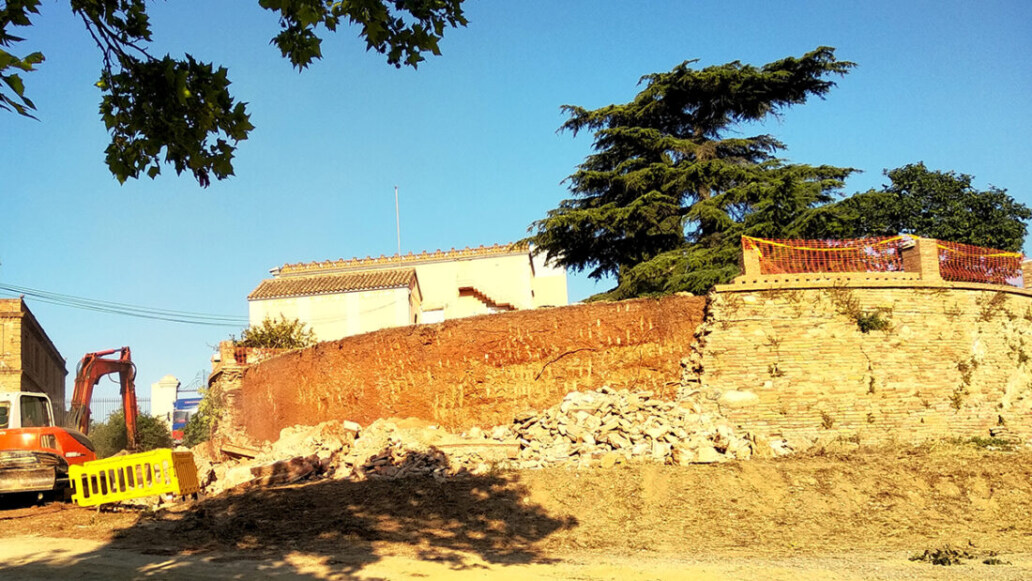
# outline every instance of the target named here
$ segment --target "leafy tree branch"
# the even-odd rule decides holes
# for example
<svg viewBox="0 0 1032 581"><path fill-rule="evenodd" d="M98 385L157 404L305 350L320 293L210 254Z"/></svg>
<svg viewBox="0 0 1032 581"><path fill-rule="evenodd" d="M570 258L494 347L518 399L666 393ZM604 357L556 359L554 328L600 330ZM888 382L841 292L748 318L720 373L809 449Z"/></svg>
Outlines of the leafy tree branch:
<svg viewBox="0 0 1032 581"><path fill-rule="evenodd" d="M102 90L101 117L112 138L106 150L106 163L119 183L144 174L154 179L168 163L180 174L188 170L202 187L232 175L235 149L253 130L245 104L231 96L227 69L189 55L156 57L147 52L152 35L146 0L70 0L70 7L101 52L102 63L100 79L96 85ZM259 6L278 15L281 30L271 41L295 67L302 70L321 57L322 29L334 33L342 22L355 26L370 50L386 55L389 65L418 67L426 52L439 56L439 43L446 29L467 25L460 0L258 0ZM0 6L0 108L34 119L35 104L26 95L20 72L31 72L45 59L41 52L18 56L8 50L25 39L8 31L31 26L40 4L40 0L9 0Z"/></svg>
<svg viewBox="0 0 1032 581"><path fill-rule="evenodd" d="M16 43L23 42L25 38L11 34L10 29L31 26L31 15L38 15L39 0L7 0L0 9L0 109L14 112L24 116L36 119L32 112L36 107L32 100L25 95L24 83L19 72L31 72L45 60L43 53L35 52L23 56L19 56L9 51Z"/></svg>

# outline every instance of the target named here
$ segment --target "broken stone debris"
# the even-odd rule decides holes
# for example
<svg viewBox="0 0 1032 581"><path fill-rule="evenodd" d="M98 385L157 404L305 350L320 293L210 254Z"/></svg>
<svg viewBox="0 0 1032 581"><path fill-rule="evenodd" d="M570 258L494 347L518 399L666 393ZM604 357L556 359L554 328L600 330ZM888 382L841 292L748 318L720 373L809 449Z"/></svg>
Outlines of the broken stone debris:
<svg viewBox="0 0 1032 581"><path fill-rule="evenodd" d="M440 478L465 474L482 474L494 469L531 469L554 465L611 467L615 464L636 461L688 465L784 455L793 451L786 441L738 432L717 412L690 397L678 402L655 399L650 391L617 390L606 387L593 391L569 393L560 404L543 411L529 411L518 414L512 424L485 429L473 428L462 434L454 434L418 419L381 419L364 428L351 421L328 421L315 426L295 426L283 429L277 442L258 447L235 444L227 448L234 459L221 463L202 456L198 461L201 484L207 494L225 490L293 483L316 477L354 480L429 475Z"/></svg>
<svg viewBox="0 0 1032 581"><path fill-rule="evenodd" d="M734 459L745 460L755 454L766 457L788 453L791 449L782 441L772 442L746 434L739 434L717 411L705 411L705 405L691 399L675 402L655 399L649 391L632 392L604 387L596 391L570 392L559 405L539 413L529 413L517 416L512 429L521 446L519 458L508 466L520 468L533 468L556 463L575 462L579 465L592 465L597 459L602 465L637 460L676 464L711 463Z"/></svg>

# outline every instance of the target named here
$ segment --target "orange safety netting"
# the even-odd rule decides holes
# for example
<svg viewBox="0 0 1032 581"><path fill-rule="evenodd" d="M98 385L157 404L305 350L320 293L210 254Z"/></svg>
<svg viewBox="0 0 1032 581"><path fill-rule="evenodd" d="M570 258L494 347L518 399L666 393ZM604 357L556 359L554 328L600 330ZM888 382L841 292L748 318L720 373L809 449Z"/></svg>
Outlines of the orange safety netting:
<svg viewBox="0 0 1032 581"><path fill-rule="evenodd" d="M1021 264L1024 256L1020 253L1011 252L945 241L936 241L940 266L940 275L945 280L1003 284L1022 287L1022 271Z"/></svg>
<svg viewBox="0 0 1032 581"><path fill-rule="evenodd" d="M903 272L901 248L903 236L838 240L772 240L742 236L743 249L755 249L758 253L762 274L811 273L824 272Z"/></svg>

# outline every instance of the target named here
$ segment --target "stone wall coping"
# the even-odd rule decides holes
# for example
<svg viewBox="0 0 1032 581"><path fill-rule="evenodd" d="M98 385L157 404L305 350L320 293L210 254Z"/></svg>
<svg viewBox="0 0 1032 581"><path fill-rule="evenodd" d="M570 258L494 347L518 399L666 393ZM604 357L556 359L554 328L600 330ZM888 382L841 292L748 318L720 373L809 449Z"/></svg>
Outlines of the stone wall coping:
<svg viewBox="0 0 1032 581"><path fill-rule="evenodd" d="M923 279L918 275L910 273L894 273L868 273L860 276L856 273L816 273L746 276L738 276L730 284L717 285L713 288L717 292L743 292L771 290L821 289L835 287L860 288L908 288L919 289L923 288L957 290L994 291L1021 296L1032 297L1032 289L1003 285L957 281L933 280Z"/></svg>

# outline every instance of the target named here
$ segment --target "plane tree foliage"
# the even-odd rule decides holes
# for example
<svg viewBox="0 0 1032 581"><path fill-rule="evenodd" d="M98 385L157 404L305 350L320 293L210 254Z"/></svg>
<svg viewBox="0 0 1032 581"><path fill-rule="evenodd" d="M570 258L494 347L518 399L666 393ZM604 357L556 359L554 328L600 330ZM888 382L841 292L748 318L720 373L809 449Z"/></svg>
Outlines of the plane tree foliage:
<svg viewBox="0 0 1032 581"><path fill-rule="evenodd" d="M143 175L155 178L167 162L179 173L190 172L202 187L233 174L232 160L238 143L246 139L253 128L245 104L231 95L227 69L191 56L152 55L149 51L152 34L146 0L69 0L69 5L99 49L102 64L98 86L102 92L100 115L112 139L105 152L108 168L120 182ZM350 24L366 42L367 49L383 54L390 65L415 67L429 54L440 55L439 43L446 29L466 25L461 0L258 0L259 6L278 17L280 31L271 41L299 71L321 57L322 36ZM35 71L45 58L41 52L17 51L25 39L22 35L39 13L40 0L8 0L0 3L0 108L32 118L37 107L27 94L23 74Z"/></svg>
<svg viewBox="0 0 1032 581"><path fill-rule="evenodd" d="M593 151L567 180L572 196L531 226L529 241L551 261L577 271L587 270L591 278L616 277L617 287L593 298L616 299L681 291L701 293L737 274L740 236L783 237L794 221L809 210L834 200L834 194L855 169L823 165L790 164L776 156L786 146L769 134L747 135L749 130L788 107L825 95L835 84L830 78L846 74L855 64L836 59L833 48L821 47L801 56L782 59L759 67L735 62L698 69L693 67L696 61L685 61L668 72L647 75L640 80L644 87L631 102L590 109L567 105L562 110L569 116L560 131L594 133Z"/></svg>

